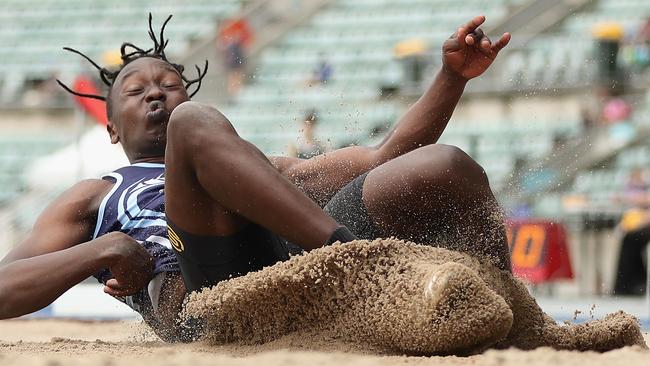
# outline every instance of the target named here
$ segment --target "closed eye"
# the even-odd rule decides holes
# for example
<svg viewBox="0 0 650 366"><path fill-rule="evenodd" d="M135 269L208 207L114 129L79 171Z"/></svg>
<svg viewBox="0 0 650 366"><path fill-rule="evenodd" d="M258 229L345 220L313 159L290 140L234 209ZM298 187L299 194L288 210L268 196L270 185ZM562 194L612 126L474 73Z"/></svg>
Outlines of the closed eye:
<svg viewBox="0 0 650 366"><path fill-rule="evenodd" d="M126 92L127 95L136 95L142 93L144 89L142 88L135 88L131 89L128 89Z"/></svg>

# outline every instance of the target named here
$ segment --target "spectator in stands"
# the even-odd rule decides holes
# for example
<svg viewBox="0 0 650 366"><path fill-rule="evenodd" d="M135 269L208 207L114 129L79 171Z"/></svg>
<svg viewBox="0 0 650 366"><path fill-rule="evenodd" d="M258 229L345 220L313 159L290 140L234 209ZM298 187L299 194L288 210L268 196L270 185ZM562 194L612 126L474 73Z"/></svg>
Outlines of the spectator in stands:
<svg viewBox="0 0 650 366"><path fill-rule="evenodd" d="M622 50L622 59L626 66L629 67L631 72L643 72L650 64L650 18L647 18L637 30L628 36Z"/></svg>
<svg viewBox="0 0 650 366"><path fill-rule="evenodd" d="M623 122L629 120L632 114L632 107L621 95L620 90L612 90L604 86L596 87L594 95L583 105L581 112L582 124L584 132L588 132L593 128L610 126L619 122Z"/></svg>
<svg viewBox="0 0 650 366"><path fill-rule="evenodd" d="M637 41L641 43L646 43L646 44L650 43L650 17L648 17L641 26L638 31L636 37Z"/></svg>
<svg viewBox="0 0 650 366"><path fill-rule="evenodd" d="M217 39L217 45L223 55L224 63L227 73L227 90L230 97L235 97L238 93L244 81L245 70L246 66L246 49L252 41L253 37L253 33L246 19L242 18L238 18L225 21L224 25L220 28Z"/></svg>
<svg viewBox="0 0 650 366"><path fill-rule="evenodd" d="M427 49L427 45L425 41L416 37L415 39L408 39L398 42L393 49L394 57L402 64L403 70L403 81L405 82L407 87L418 87L422 81L427 62L426 55Z"/></svg>
<svg viewBox="0 0 650 366"><path fill-rule="evenodd" d="M308 86L318 85L316 84L326 85L331 80L333 73L334 69L331 63L328 61L323 52L318 54L318 61L316 67L312 71L311 76L308 81Z"/></svg>
<svg viewBox="0 0 650 366"><path fill-rule="evenodd" d="M603 107L602 115L604 124L610 124L627 121L631 116L632 112L632 108L630 104L624 99L620 96L616 95L613 95L607 99Z"/></svg>
<svg viewBox="0 0 650 366"><path fill-rule="evenodd" d="M623 237L619 257L614 288L614 295L640 295L645 293L647 269L644 263L645 251L650 241L650 204L649 185L642 169L634 169L630 174L623 191L621 199L624 204L630 208L623 216L620 226L625 233Z"/></svg>
<svg viewBox="0 0 650 366"><path fill-rule="evenodd" d="M318 120L317 112L314 108L307 112L303 121L301 130L302 134L302 137L298 139L298 144L290 144L288 154L291 157L295 157L303 159L308 159L323 153L326 151L325 146L316 138L314 133Z"/></svg>
<svg viewBox="0 0 650 366"><path fill-rule="evenodd" d="M586 133L591 131L596 125L596 121L592 114L587 107L583 107L580 112L581 118L581 126L584 132Z"/></svg>
<svg viewBox="0 0 650 366"><path fill-rule="evenodd" d="M650 65L650 16L644 22L637 32L635 42L635 64L642 70Z"/></svg>
<svg viewBox="0 0 650 366"><path fill-rule="evenodd" d="M604 23L594 26L593 33L597 43L597 52L598 74L602 85L607 86L614 86L619 82L620 74L617 62L620 44L624 33L621 25L617 23Z"/></svg>

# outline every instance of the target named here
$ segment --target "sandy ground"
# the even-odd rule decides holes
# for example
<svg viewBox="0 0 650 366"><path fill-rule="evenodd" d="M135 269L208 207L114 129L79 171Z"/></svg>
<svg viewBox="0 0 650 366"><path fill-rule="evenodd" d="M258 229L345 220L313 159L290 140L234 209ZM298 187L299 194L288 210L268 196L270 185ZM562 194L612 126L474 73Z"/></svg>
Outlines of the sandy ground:
<svg viewBox="0 0 650 366"><path fill-rule="evenodd" d="M337 352L315 352L301 349L297 344L288 349L247 348L227 346L213 347L201 343L191 344L167 344L160 341L142 325L134 322L88 322L53 320L9 320L0 322L0 364L4 366L23 365L127 365L142 364L169 365L190 365L195 366L222 363L233 365L280 365L308 363L314 365L326 364L349 365L392 365L397 364L420 365L579 365L650 365L650 352L633 347L629 347L604 353L559 351L543 348L532 351L506 350L490 350L482 354L469 357L429 357L383 356ZM644 333L645 341L650 343L650 333Z"/></svg>
<svg viewBox="0 0 650 366"><path fill-rule="evenodd" d="M162 342L144 325L134 322L88 322L57 320L18 320L0 321L0 365L190 365L194 366L219 364L238 365L336 364L341 365L590 365L650 365L650 351L637 345L618 348L626 344L642 344L642 333L634 319L621 313L585 324L561 326L545 315L523 285L511 275L465 254L387 239L370 242L360 241L323 248L244 276L221 282L212 288L189 296L184 315L207 319L206 336L212 343L172 344ZM468 357L415 357L402 354L439 354L444 351L471 355L493 344L504 348L511 345L534 350L494 349ZM615 349L606 353L566 351L535 347L552 344L556 349ZM643 336L649 343L650 334L646 332Z"/></svg>

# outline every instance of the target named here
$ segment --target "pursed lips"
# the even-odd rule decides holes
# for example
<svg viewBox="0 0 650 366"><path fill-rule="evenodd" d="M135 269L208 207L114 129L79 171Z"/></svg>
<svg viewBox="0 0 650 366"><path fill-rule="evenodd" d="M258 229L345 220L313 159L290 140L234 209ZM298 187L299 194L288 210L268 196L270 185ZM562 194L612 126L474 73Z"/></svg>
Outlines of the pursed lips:
<svg viewBox="0 0 650 366"><path fill-rule="evenodd" d="M169 113L165 110L164 105L161 101L154 101L149 103L147 108L146 117L149 122L158 123L166 123L169 117Z"/></svg>

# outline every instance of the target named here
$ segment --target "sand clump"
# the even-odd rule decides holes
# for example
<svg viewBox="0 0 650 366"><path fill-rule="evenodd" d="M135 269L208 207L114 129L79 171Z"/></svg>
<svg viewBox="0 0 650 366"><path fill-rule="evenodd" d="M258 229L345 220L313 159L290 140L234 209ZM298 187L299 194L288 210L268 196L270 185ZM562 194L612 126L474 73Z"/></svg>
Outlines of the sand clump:
<svg viewBox="0 0 650 366"><path fill-rule="evenodd" d="M393 239L379 239L372 241L359 241L317 249L307 254L241 277L222 282L210 289L189 295L182 317L200 318L207 322L205 339L212 344L236 343L246 345L271 342L273 348L282 347L282 342L301 345L307 349L326 349L328 344L347 345L348 350L388 354L435 355L453 354L464 355L477 353L491 347L530 349L546 346L557 349L606 351L635 344L646 349L636 318L620 312L586 324L561 326L544 314L521 282L508 273L468 255L440 248L418 245Z"/></svg>

